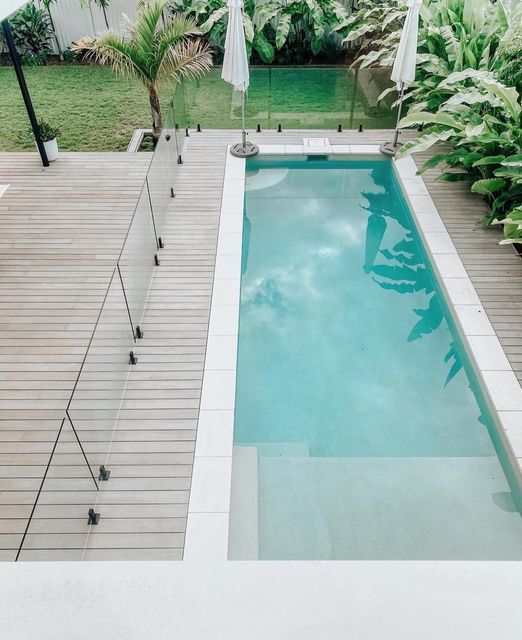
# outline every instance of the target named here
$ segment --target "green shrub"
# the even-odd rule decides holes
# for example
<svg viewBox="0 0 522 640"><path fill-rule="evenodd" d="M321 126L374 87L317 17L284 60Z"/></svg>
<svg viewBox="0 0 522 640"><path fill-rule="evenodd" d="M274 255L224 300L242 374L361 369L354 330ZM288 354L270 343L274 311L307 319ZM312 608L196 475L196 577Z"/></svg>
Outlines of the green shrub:
<svg viewBox="0 0 522 640"><path fill-rule="evenodd" d="M16 47L21 54L28 54L32 56L40 56L43 64L45 61L45 55L52 52L51 47L52 30L49 18L47 12L42 9L38 9L33 2L31 2L18 11L11 20L11 26Z"/></svg>
<svg viewBox="0 0 522 640"><path fill-rule="evenodd" d="M421 172L441 164L447 167L439 179L451 181L469 181L473 192L481 194L491 207L483 219L486 223L504 225L505 243L522 241L522 142L520 85L522 76L522 4L509 6L500 0L424 0L420 13L416 80L406 94L408 113L399 126L426 125L421 135L401 148L399 156L414 152L426 151L438 143L444 143L444 150L434 156L421 168ZM392 66L407 6L404 0L390 0L379 4L365 0L362 7L339 28L347 31L346 39L363 38L357 62L360 66ZM381 99L391 90L381 93Z"/></svg>
<svg viewBox="0 0 522 640"><path fill-rule="evenodd" d="M61 131L59 128L52 125L46 121L40 120L38 124L39 125L40 135L43 142L48 142L61 135ZM33 134L32 129L30 129L29 132L32 137Z"/></svg>
<svg viewBox="0 0 522 640"><path fill-rule="evenodd" d="M319 56L328 61L340 61L344 48L340 37L334 32L334 28L349 16L349 11L338 0L289 0L283 3L279 0L245 0L243 16L248 52L254 62L259 61L270 64L301 64L310 62ZM174 0L171 4L172 11L181 11L194 16L202 32L207 35L210 43L220 58L223 51L226 32L228 11L227 0Z"/></svg>

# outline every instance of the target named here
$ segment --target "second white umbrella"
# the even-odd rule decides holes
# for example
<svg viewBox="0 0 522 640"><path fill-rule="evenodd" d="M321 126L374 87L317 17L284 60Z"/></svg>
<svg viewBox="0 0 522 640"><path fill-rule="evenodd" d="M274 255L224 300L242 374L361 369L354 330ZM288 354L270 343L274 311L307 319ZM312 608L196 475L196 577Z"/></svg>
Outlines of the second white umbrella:
<svg viewBox="0 0 522 640"><path fill-rule="evenodd" d="M247 157L257 154L259 150L257 146L246 141L245 113L245 94L249 85L249 70L242 12L242 0L228 0L228 6L229 10L222 72L221 77L226 82L231 84L236 90L241 92L242 126L242 143L234 145L231 149L232 154L239 157Z"/></svg>
<svg viewBox="0 0 522 640"><path fill-rule="evenodd" d="M409 0L407 13L402 31L398 48L392 71L391 78L396 84L399 92L399 104L396 129L393 144L386 143L380 150L391 155L395 154L399 146L398 142L399 130L398 126L401 116L404 94L405 89L415 80L418 36L418 28L420 8L422 4L422 0Z"/></svg>

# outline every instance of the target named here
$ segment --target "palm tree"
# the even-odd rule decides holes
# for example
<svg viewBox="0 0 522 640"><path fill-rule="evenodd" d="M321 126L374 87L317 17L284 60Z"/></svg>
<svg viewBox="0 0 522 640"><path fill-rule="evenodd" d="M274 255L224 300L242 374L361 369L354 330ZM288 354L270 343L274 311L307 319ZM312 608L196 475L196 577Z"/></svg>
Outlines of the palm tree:
<svg viewBox="0 0 522 640"><path fill-rule="evenodd" d="M152 115L152 123L154 142L159 139L163 123L158 92L161 86L171 81L178 82L185 77L193 79L200 77L212 66L212 58L207 46L198 39L193 37L201 34L194 20L181 14L173 15L164 15L164 10L172 0L138 0L135 22L127 21L121 36L109 30L95 40L88 36L75 43L72 48L79 51L86 51L86 55L101 64L108 64L120 76L135 77L143 83L148 92Z"/></svg>
<svg viewBox="0 0 522 640"><path fill-rule="evenodd" d="M51 5L57 0L42 0L42 4L43 4L48 14L51 27L57 47L57 51L60 57L63 58L62 53L61 47L59 42L53 18L51 11Z"/></svg>
<svg viewBox="0 0 522 640"><path fill-rule="evenodd" d="M109 6L109 1L111 0L93 0L96 6L97 5L100 9L101 7L104 17L104 19L107 29L111 29L110 28L107 15L106 10Z"/></svg>

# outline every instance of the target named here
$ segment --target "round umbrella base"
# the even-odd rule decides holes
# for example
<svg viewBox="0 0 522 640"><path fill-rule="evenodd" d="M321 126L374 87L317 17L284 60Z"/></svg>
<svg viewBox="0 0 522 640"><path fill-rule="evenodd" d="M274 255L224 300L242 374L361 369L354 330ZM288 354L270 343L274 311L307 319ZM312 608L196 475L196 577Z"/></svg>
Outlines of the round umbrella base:
<svg viewBox="0 0 522 640"><path fill-rule="evenodd" d="M382 154L389 156L395 156L399 149L401 148L402 144L398 142L395 146L394 144L390 142L388 142L384 143L386 144L380 145L379 150Z"/></svg>
<svg viewBox="0 0 522 640"><path fill-rule="evenodd" d="M254 156L259 153L259 147L253 143L247 142L243 145L242 143L238 143L234 145L230 148L230 153L234 156L240 158L246 158Z"/></svg>

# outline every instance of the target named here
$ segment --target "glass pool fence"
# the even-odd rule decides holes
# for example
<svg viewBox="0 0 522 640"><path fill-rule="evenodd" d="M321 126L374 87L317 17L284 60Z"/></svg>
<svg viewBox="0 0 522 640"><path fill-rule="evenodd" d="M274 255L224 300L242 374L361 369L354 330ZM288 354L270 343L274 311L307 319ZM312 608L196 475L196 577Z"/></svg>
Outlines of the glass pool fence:
<svg viewBox="0 0 522 640"><path fill-rule="evenodd" d="M339 125L344 129L371 128L395 128L396 115L393 105L397 95L392 91L380 101L381 92L394 85L390 80L390 69L350 69L346 66L340 67L251 67L250 74L250 86L246 96L245 117L247 129L255 130L259 126L260 130L297 129L338 129ZM203 129L241 129L241 95L221 79L221 67L215 67L202 80L182 82L175 90L174 100L177 123L180 128L198 129L198 125Z"/></svg>
<svg viewBox="0 0 522 640"><path fill-rule="evenodd" d="M172 200L178 165L182 162L181 151L185 132L176 128L172 102L165 108L165 127L157 144L116 265L108 280L103 302L65 412L55 425L57 435L46 464L45 472L18 549L16 560L32 560L42 548L49 558L76 560L83 559L89 535L96 535L94 526L98 523L104 502L103 489L110 483L111 465L118 465L118 454L114 450L116 424L126 412L126 389L129 373L137 362L136 348L144 334L142 328L144 312L154 267L160 263L164 241L161 235L168 209Z"/></svg>
<svg viewBox="0 0 522 640"><path fill-rule="evenodd" d="M165 219L172 200L179 165L183 162L183 143L190 130L210 128L237 129L241 127L241 97L220 79L221 69L217 66L203 81L180 83L170 102L163 106L165 125L156 147L116 265L108 279L103 303L65 411L54 426L57 434L45 465L45 471L18 548L16 560L32 560L43 548L49 558L77 560L85 557L89 536L96 536L96 527L105 503L104 489L110 485L112 467L114 488L118 463L116 425L128 415L126 392L129 374L137 361L136 349L143 335L143 317L154 266L160 263L164 239L162 235ZM259 67L251 69L251 83L246 102L246 125L251 129L325 128L385 128L394 127L393 94L378 102L379 94L390 85L388 70L373 70L352 71L346 68Z"/></svg>

